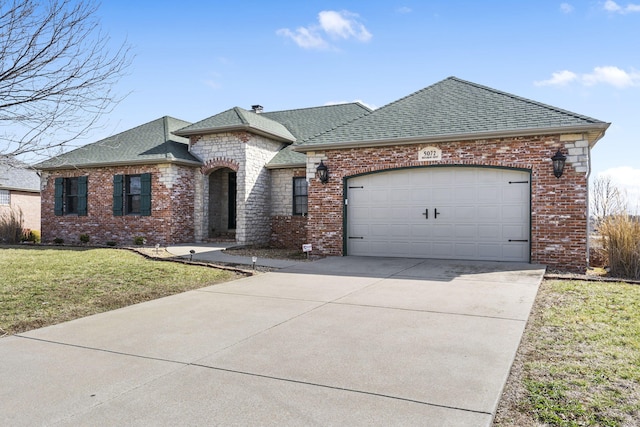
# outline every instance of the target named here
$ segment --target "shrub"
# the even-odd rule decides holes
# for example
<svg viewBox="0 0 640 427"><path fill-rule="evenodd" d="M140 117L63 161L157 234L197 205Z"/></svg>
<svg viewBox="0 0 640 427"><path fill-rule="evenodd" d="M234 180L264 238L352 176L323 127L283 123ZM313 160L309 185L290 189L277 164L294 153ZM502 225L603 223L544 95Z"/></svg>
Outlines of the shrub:
<svg viewBox="0 0 640 427"><path fill-rule="evenodd" d="M24 233L24 220L22 211L20 209L16 210L12 209L0 216L0 242L11 244L15 244L20 242Z"/></svg>
<svg viewBox="0 0 640 427"><path fill-rule="evenodd" d="M64 239L62 238L57 237L53 239L53 241L55 244L59 244L59 245L64 243Z"/></svg>
<svg viewBox="0 0 640 427"><path fill-rule="evenodd" d="M106 244L108 246L112 246L112 247L116 246L117 243L114 241L107 241Z"/></svg>
<svg viewBox="0 0 640 427"><path fill-rule="evenodd" d="M640 279L640 222L627 214L609 216L601 222L600 230L603 240L603 248L604 254L610 268L610 273L612 276L631 279Z"/></svg>
<svg viewBox="0 0 640 427"><path fill-rule="evenodd" d="M136 236L134 239L134 244L140 246L145 245L146 243L146 238L143 236Z"/></svg>
<svg viewBox="0 0 640 427"><path fill-rule="evenodd" d="M28 240L33 242L36 243L36 244L41 242L41 234L39 230L31 230L29 233L29 238Z"/></svg>
<svg viewBox="0 0 640 427"><path fill-rule="evenodd" d="M85 244L87 244L90 240L90 236L87 234L81 234L79 237L80 241Z"/></svg>

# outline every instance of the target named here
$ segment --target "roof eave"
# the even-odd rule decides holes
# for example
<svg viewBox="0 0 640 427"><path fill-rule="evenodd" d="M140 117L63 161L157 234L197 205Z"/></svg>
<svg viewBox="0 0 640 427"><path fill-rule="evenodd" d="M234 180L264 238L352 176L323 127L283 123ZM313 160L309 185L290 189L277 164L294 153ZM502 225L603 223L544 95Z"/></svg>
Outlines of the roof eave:
<svg viewBox="0 0 640 427"><path fill-rule="evenodd" d="M0 186L0 190L16 191L28 193L40 193L40 189L32 189L22 188L7 186Z"/></svg>
<svg viewBox="0 0 640 427"><path fill-rule="evenodd" d="M56 166L48 166L42 167L35 164L34 169L45 171L54 170L61 170L85 168L122 167L120 166L139 165L150 165L167 164L167 163L186 166L198 167L202 167L202 162L171 158L168 158L161 159L149 159L129 161L106 162L98 163L76 164L67 164Z"/></svg>
<svg viewBox="0 0 640 427"><path fill-rule="evenodd" d="M268 164L264 167L271 170L276 169L282 169L299 168L306 167L306 163L289 163L285 164L276 164L272 165Z"/></svg>
<svg viewBox="0 0 640 427"><path fill-rule="evenodd" d="M275 139L279 141L291 143L295 142L296 138L290 138L282 135L269 132L263 130L252 126L248 124L243 125L237 125L208 128L204 128L195 130L180 130L173 132L175 135L188 137L192 136L227 132L244 131L253 133Z"/></svg>
<svg viewBox="0 0 640 427"><path fill-rule="evenodd" d="M336 143L306 144L296 145L292 150L305 153L310 151L314 151L330 149L342 149L383 146L400 145L407 145L421 143L440 143L481 139L492 139L524 136L545 135L575 133L596 133L590 138L589 143L591 148L603 136L610 123L603 123L573 126L563 126L543 128L530 128L511 130L478 132L458 134L449 134L421 137L399 138L393 138L374 140L352 141Z"/></svg>

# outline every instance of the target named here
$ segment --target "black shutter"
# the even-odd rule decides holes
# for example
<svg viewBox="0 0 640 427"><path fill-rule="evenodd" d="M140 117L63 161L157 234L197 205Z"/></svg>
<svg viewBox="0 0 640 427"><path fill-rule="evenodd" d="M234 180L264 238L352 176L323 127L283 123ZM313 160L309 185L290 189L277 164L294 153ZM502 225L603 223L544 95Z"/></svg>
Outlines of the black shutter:
<svg viewBox="0 0 640 427"><path fill-rule="evenodd" d="M88 176L79 176L78 179L78 216L87 216L87 204L88 182Z"/></svg>
<svg viewBox="0 0 640 427"><path fill-rule="evenodd" d="M113 216L123 216L123 191L124 175L114 175L113 182Z"/></svg>
<svg viewBox="0 0 640 427"><path fill-rule="evenodd" d="M141 175L141 189L140 208L140 212L142 216L151 216L151 173L145 173Z"/></svg>
<svg viewBox="0 0 640 427"><path fill-rule="evenodd" d="M64 185L64 178L55 178L55 185L54 208L54 212L56 216L63 216L63 207Z"/></svg>

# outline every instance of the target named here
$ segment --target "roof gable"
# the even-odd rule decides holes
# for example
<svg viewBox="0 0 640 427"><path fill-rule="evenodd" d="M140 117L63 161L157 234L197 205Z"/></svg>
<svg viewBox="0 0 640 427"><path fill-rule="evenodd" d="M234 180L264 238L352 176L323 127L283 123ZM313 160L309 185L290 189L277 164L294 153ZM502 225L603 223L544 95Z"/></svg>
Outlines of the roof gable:
<svg viewBox="0 0 640 427"><path fill-rule="evenodd" d="M166 116L121 133L52 158L36 165L37 169L57 169L82 166L101 166L115 164L130 164L172 162L195 163L201 163L188 152L188 139L174 135L174 131L189 125L189 122Z"/></svg>
<svg viewBox="0 0 640 427"><path fill-rule="evenodd" d="M359 119L317 136L301 141L300 145L307 146L328 145L380 143L402 140L407 141L425 139L441 140L486 137L503 134L530 134L544 130L563 130L572 131L580 128L596 130L599 138L609 124L601 121L453 77L444 80L391 103Z"/></svg>
<svg viewBox="0 0 640 427"><path fill-rule="evenodd" d="M279 140L287 142L294 142L296 139L285 126L261 114L245 110L239 107L235 107L183 128L175 133L184 136L235 131L246 131L263 135Z"/></svg>

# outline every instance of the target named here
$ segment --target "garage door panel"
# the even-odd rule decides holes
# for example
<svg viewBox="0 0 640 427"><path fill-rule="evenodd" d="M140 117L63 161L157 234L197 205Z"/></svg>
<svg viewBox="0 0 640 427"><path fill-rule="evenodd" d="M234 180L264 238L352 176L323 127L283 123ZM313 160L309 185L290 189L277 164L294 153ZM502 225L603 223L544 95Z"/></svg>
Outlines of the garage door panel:
<svg viewBox="0 0 640 427"><path fill-rule="evenodd" d="M347 180L347 235L364 239L347 239L347 253L355 255L406 256L433 258L446 258L529 261L530 209L530 176L528 172L492 168L458 167L447 167L402 169L367 175ZM510 239L524 242L509 242Z"/></svg>
<svg viewBox="0 0 640 427"><path fill-rule="evenodd" d="M370 202L379 204L383 204L389 202L388 194L388 190L371 190L370 193Z"/></svg>
<svg viewBox="0 0 640 427"><path fill-rule="evenodd" d="M469 203L476 202L477 198L477 189L473 187L457 187L453 190L454 198L454 202Z"/></svg>

